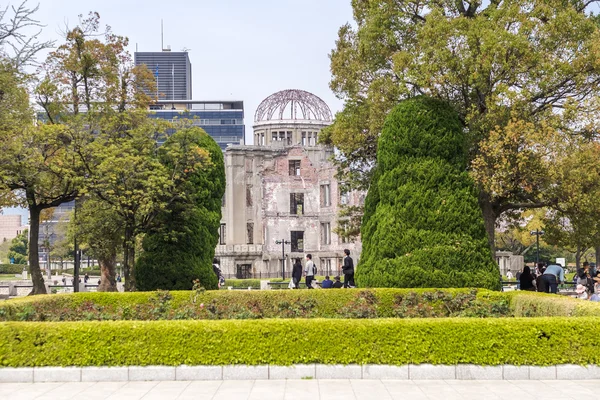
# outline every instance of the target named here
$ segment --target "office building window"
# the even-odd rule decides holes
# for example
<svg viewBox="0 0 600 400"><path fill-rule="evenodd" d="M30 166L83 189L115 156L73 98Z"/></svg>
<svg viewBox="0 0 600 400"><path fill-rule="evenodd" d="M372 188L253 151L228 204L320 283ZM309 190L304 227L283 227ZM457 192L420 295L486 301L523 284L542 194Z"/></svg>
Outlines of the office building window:
<svg viewBox="0 0 600 400"><path fill-rule="evenodd" d="M249 184L246 188L246 205L247 207L251 207L253 206L252 193L252 186L250 185Z"/></svg>
<svg viewBox="0 0 600 400"><path fill-rule="evenodd" d="M323 245L327 245L331 244L331 226L329 222L325 222L327 223L321 223L321 244Z"/></svg>
<svg viewBox="0 0 600 400"><path fill-rule="evenodd" d="M253 244L253 238L254 228L254 224L252 223L247 223L247 244Z"/></svg>
<svg viewBox="0 0 600 400"><path fill-rule="evenodd" d="M331 206L331 197L330 184L324 184L320 186L320 198L321 206L323 207L327 207Z"/></svg>
<svg viewBox="0 0 600 400"><path fill-rule="evenodd" d="M302 193L290 193L290 213L293 215L303 215L304 207L303 209L304 201L304 194Z"/></svg>
<svg viewBox="0 0 600 400"><path fill-rule="evenodd" d="M307 144L307 134L304 130L301 135L302 135L301 138L301 142L302 146L306 146Z"/></svg>
<svg viewBox="0 0 600 400"><path fill-rule="evenodd" d="M219 238L220 238L219 241L220 245L225 245L226 243L226 224L222 224L220 225Z"/></svg>
<svg viewBox="0 0 600 400"><path fill-rule="evenodd" d="M302 231L292 231L290 232L291 236L291 251L294 252L303 252L304 250L303 239L304 232Z"/></svg>

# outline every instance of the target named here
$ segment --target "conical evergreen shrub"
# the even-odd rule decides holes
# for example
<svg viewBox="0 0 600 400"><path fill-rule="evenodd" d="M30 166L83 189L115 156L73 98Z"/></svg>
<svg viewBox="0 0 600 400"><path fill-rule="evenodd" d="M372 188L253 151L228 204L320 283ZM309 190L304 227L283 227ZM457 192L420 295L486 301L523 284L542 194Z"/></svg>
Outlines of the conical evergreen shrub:
<svg viewBox="0 0 600 400"><path fill-rule="evenodd" d="M198 279L206 289L218 289L218 279L212 270L212 262L218 239L221 215L221 203L225 188L225 177L223 153L218 145L209 135L199 128L188 128L177 132L167 140L161 148L161 162L176 170L176 166L171 165L177 158L170 155L174 153L198 149L208 152L210 159L209 165L204 165L192 171L183 171L187 174L178 187L182 198L171 203L169 207L157 217L156 228L147 234L142 241L143 252L136 263L135 270L137 289L143 291L162 289L167 290L190 290L193 285L193 280Z"/></svg>
<svg viewBox="0 0 600 400"><path fill-rule="evenodd" d="M500 276L489 247L475 187L466 170L466 138L457 114L447 103L425 97L417 97L400 103L388 115L378 142L377 167L365 204L365 213L361 230L363 249L355 278L358 285L364 287L473 287L501 289Z"/></svg>

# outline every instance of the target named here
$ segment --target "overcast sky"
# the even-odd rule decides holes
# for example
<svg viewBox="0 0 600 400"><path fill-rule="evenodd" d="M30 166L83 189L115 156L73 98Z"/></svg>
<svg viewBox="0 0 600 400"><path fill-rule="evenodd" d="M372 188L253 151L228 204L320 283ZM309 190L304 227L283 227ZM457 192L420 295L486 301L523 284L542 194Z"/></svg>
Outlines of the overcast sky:
<svg viewBox="0 0 600 400"><path fill-rule="evenodd" d="M304 89L322 98L335 113L343 105L329 89L330 72L328 55L335 45L339 27L352 19L350 0L149 0L142 1L115 0L41 0L37 18L47 25L43 32L43 38L60 40L66 22L71 28L77 24L79 15L94 11L99 12L103 25L110 25L114 33L129 37L131 51L161 51L161 18L164 22L164 43L177 52L187 47L192 65L193 99L198 100L244 100L245 109L246 137L251 140L254 113L258 104L269 95L282 89ZM29 0L30 4L35 5L35 0ZM14 4L19 0L10 0Z"/></svg>

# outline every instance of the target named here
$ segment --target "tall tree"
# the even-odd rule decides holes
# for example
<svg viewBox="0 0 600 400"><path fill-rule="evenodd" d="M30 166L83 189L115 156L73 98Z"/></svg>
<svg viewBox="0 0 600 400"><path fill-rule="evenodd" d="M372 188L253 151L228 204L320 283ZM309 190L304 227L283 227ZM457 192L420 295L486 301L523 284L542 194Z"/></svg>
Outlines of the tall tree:
<svg viewBox="0 0 600 400"><path fill-rule="evenodd" d="M135 280L129 274L134 258L135 238L144 222L148 211L154 208L157 192L164 190L164 176L157 172L161 165L156 160L156 138L164 129L147 117L147 107L152 98L146 94L152 92L149 88L154 87L154 78L146 67L133 65L130 54L125 50L129 39L114 34L109 27L101 27L99 14L91 12L87 17L80 16L79 24L66 33L64 43L51 53L43 66L44 76L36 90L37 103L43 108L47 124L61 124L87 138L89 145L79 147L76 153L84 167L84 191L96 199L104 201L112 209L106 210L96 202L90 203L98 205L100 212L118 216L122 219L114 226L123 226L124 269L127 286L134 287ZM107 258L106 288L114 287L114 269Z"/></svg>
<svg viewBox="0 0 600 400"><path fill-rule="evenodd" d="M587 11L594 1L562 0L467 1L353 0L355 26L347 24L340 28L338 41L331 54L332 90L345 101L345 106L321 139L340 149L338 160L341 177L366 189L374 165L378 137L386 114L400 100L420 93L449 101L459 113L469 137L470 162L481 155L481 140L490 140L490 131L503 130L509 124L532 124L536 129L590 135L596 131L599 110L596 100L600 86L600 31L595 20ZM521 168L501 174L492 169L474 175L480 188L480 204L485 219L489 245L493 248L495 221L501 214L512 210L543 206L550 202L543 196L548 180L535 168L531 170ZM509 159L527 148L504 146L502 156ZM495 193L486 182L497 181L511 190ZM512 183L528 181L526 187Z"/></svg>

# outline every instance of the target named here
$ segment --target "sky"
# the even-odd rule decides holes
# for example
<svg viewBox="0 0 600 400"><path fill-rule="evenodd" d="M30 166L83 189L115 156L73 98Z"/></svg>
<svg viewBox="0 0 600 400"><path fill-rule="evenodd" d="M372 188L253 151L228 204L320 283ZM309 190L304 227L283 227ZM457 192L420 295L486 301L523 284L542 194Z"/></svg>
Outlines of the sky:
<svg viewBox="0 0 600 400"><path fill-rule="evenodd" d="M35 16L45 26L40 36L40 41L53 40L60 44L67 26L76 27L80 15L94 11L100 13L101 25L109 25L114 33L129 38L129 51L161 51L161 18L164 26L164 46L170 45L173 52L188 48L192 69L193 100L243 100L245 109L246 141L251 144L254 114L259 103L271 94L284 89L302 89L317 95L327 103L334 114L343 107L343 101L336 98L329 88L330 77L329 54L335 46L338 29L344 24L352 21L351 0L147 0L143 1L121 0L39 0L39 9ZM4 208L4 214L21 214L26 224L28 214L24 209ZM18 5L22 0L9 0L8 5ZM28 0L28 6L35 6L36 0ZM38 61L46 57L41 54Z"/></svg>
<svg viewBox="0 0 600 400"><path fill-rule="evenodd" d="M329 54L335 45L338 29L344 24L353 20L350 0L152 0L139 1L121 0L40 0L37 18L46 25L40 38L60 41L66 25L73 27L78 23L78 15L96 11L100 14L102 24L111 26L114 33L128 37L130 42L129 50L133 53L137 47L141 51L161 51L161 18L164 25L164 45L170 45L173 52L188 48L192 69L193 100L244 100L247 144L252 140L252 124L256 108L261 101L272 93L286 89L302 89L320 96L330 107L333 113L341 109L343 102L335 97L328 85L330 79ZM10 0L14 5L20 0ZM36 0L28 0L32 6Z"/></svg>

